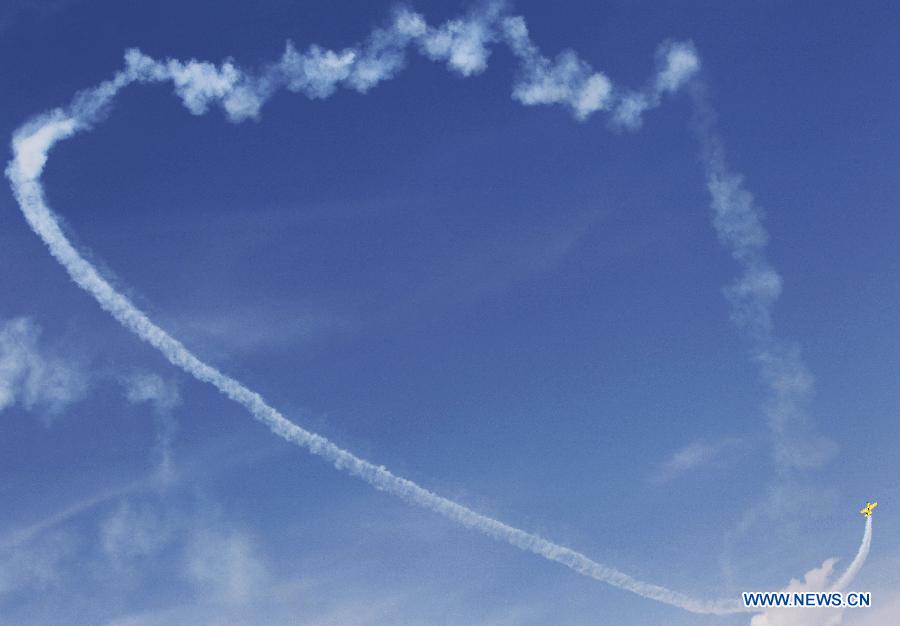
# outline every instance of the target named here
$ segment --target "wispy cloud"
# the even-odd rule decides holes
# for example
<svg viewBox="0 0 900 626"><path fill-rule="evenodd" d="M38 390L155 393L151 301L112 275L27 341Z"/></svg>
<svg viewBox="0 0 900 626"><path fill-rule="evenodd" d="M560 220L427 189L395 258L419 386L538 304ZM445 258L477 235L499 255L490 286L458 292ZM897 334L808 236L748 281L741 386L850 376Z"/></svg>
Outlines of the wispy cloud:
<svg viewBox="0 0 900 626"><path fill-rule="evenodd" d="M100 534L102 551L116 567L133 570L165 554L177 554L173 561L178 576L190 584L198 596L227 605L245 604L260 595L269 582L268 568L259 554L255 540L250 533L222 522L216 512L195 503L186 510L176 506L166 498L155 500L130 498L122 500L114 511L103 520L100 527ZM164 568L168 564L164 561L156 564Z"/></svg>
<svg viewBox="0 0 900 626"><path fill-rule="evenodd" d="M146 502L132 502L124 498L114 511L104 519L100 526L100 545L104 554L117 566L127 565L137 559L154 555L171 540L174 525L164 514Z"/></svg>
<svg viewBox="0 0 900 626"><path fill-rule="evenodd" d="M66 562L77 551L77 539L69 532L55 531L43 535L39 540L27 545L18 545L0 549L0 601L8 596L28 590L41 589L57 584L65 573Z"/></svg>
<svg viewBox="0 0 900 626"><path fill-rule="evenodd" d="M721 460L725 454L741 445L741 440L737 438L727 438L714 442L694 441L675 451L670 457L660 464L650 476L650 481L659 484L670 482L688 472L714 463Z"/></svg>
<svg viewBox="0 0 900 626"><path fill-rule="evenodd" d="M110 382L110 374L91 370L80 361L64 357L42 342L40 326L27 316L0 322L0 412L18 404L27 410L38 412L48 424L72 404L85 399L90 388L101 381ZM157 424L157 443L155 453L158 464L160 480L165 483L173 479L172 443L178 427L172 412L181 401L177 385L174 381L167 381L155 374L141 372L115 378L124 388L126 399L132 404L149 403L153 406Z"/></svg>
<svg viewBox="0 0 900 626"><path fill-rule="evenodd" d="M127 484L100 492L86 498L82 498L60 510L53 513L34 523L7 533L0 537L0 550L9 550L25 545L46 533L53 530L72 519L84 513L118 498L142 489L145 485L145 481L134 481Z"/></svg>
<svg viewBox="0 0 900 626"><path fill-rule="evenodd" d="M263 352L277 348L292 349L323 337L354 332L359 324L350 317L326 312L312 307L299 310L276 310L251 303L230 305L225 311L221 306L204 308L181 314L172 323L207 353L225 352L231 355Z"/></svg>
<svg viewBox="0 0 900 626"><path fill-rule="evenodd" d="M0 612L5 617L28 614L28 607L42 606L50 598L52 602L72 601L71 593L83 594L85 589L101 588L112 597L117 593L112 587L135 594L153 577L162 576L169 580L184 582L188 597L194 596L217 606L242 606L259 597L269 580L268 568L257 547L257 541L251 533L225 520L209 497L195 491L168 490L164 492L148 489L148 479L83 500L22 530L10 533L0 541ZM111 615L112 609L89 609L89 615Z"/></svg>
<svg viewBox="0 0 900 626"><path fill-rule="evenodd" d="M227 604L243 604L259 596L270 582L266 565L260 557L251 536L245 532L232 529L225 530L207 527L194 529L186 554L185 575L193 584L197 585L205 596L211 597Z"/></svg>
<svg viewBox="0 0 900 626"><path fill-rule="evenodd" d="M175 478L175 469L172 446L178 425L172 411L182 402L177 383L165 380L157 374L145 373L137 373L123 378L127 400L133 403L150 402L155 409L157 438L155 452L157 459L157 478L163 485L170 484Z"/></svg>
<svg viewBox="0 0 900 626"><path fill-rule="evenodd" d="M173 381L167 381L155 374L143 372L122 376L111 376L107 373L92 370L81 361L64 357L43 343L41 326L27 316L0 322L0 412L18 404L27 410L39 412L47 424L72 404L85 399L89 390L99 382L110 382L111 377L123 386L127 400L132 404L149 403L153 406L157 425L157 442L155 453L157 459L159 479L165 484L175 478L172 456L172 443L178 427L172 412L181 402L177 384Z"/></svg>
<svg viewBox="0 0 900 626"><path fill-rule="evenodd" d="M21 317L0 322L0 411L18 404L27 409L39 411L48 418L59 414L71 404L82 399L87 391L87 377L82 369L41 345L40 338L41 328L29 318Z"/></svg>

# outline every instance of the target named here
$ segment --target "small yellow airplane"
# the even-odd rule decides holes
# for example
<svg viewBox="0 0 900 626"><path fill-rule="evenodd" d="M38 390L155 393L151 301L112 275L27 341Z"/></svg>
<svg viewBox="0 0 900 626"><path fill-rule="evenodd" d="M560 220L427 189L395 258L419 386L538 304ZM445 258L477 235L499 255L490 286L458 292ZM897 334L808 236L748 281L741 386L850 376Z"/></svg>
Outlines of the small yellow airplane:
<svg viewBox="0 0 900 626"><path fill-rule="evenodd" d="M873 514L874 510L879 504L876 502L867 502L865 507L859 511L865 517L869 517Z"/></svg>

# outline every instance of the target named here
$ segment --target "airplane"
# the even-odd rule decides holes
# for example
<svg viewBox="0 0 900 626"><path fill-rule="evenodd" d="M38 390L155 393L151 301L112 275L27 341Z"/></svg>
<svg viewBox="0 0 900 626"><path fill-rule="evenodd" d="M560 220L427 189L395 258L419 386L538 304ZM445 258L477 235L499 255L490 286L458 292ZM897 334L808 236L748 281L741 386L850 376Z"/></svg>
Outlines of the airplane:
<svg viewBox="0 0 900 626"><path fill-rule="evenodd" d="M878 502L868 502L867 500L866 506L860 510L860 514L861 514L865 517L870 517L874 511L874 509L878 506Z"/></svg>

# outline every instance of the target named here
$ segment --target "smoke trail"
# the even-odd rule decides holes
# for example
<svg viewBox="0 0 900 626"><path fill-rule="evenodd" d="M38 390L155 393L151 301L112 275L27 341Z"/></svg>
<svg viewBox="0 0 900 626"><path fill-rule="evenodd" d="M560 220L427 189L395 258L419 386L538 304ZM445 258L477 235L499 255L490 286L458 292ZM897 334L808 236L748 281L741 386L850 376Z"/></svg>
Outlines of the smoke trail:
<svg viewBox="0 0 900 626"><path fill-rule="evenodd" d="M328 440L293 423L265 402L261 396L197 358L179 342L153 323L123 295L117 292L75 249L63 233L54 215L45 204L39 179L40 167L29 176L29 165L46 162L46 151L58 137L67 136L78 124L72 120L51 116L42 124L30 127L29 134L17 136L15 158L8 170L18 200L28 222L77 284L88 292L119 322L162 353L165 358L199 380L211 384L224 394L247 409L255 418L266 425L277 435L329 461L336 467L361 478L376 488L443 515L465 526L567 566L579 573L648 598L698 613L725 614L744 610L733 601L699 601L660 586L641 582L611 567L600 564L575 551L475 512L461 505L442 497L340 448ZM43 154L34 155L27 147L43 146Z"/></svg>
<svg viewBox="0 0 900 626"><path fill-rule="evenodd" d="M798 346L777 337L773 329L772 308L782 289L782 278L767 259L766 250L768 235L763 224L764 211L755 204L752 194L744 187L743 176L728 169L721 139L715 129L715 116L702 81L694 78L689 88L694 107L694 131L700 143L701 156L711 200L713 224L720 241L742 268L742 276L724 291L730 303L734 322L746 332L751 343L752 355L759 364L762 378L767 388L768 395L764 408L773 437L775 462L780 471L819 467L835 454L837 447L833 441L817 433L814 422L805 410L812 394L814 379L801 357Z"/></svg>
<svg viewBox="0 0 900 626"><path fill-rule="evenodd" d="M153 323L124 296L116 291L75 249L64 235L55 217L45 203L39 179L28 177L24 170L32 157L26 152L18 153L8 172L26 219L77 284L94 296L98 303L122 324L158 350L172 363L201 381L210 383L231 399L245 407L256 418L278 435L333 463L336 467L361 478L374 487L441 514L465 526L567 566L579 573L646 597L694 612L722 614L741 611L736 603L724 601L710 602L699 601L659 586L641 582L613 568L594 562L578 552L502 523L435 494L410 481L394 475L386 469L359 458L329 441L296 425L266 403L261 396L200 360L175 339ZM45 125L38 127L18 145L27 144L36 136L43 141L72 126L58 119L49 119Z"/></svg>
<svg viewBox="0 0 900 626"><path fill-rule="evenodd" d="M30 122L17 131L12 142L14 157L6 171L26 220L73 279L121 324L162 353L167 360L202 382L207 382L242 406L277 435L304 448L379 489L440 514L464 526L566 566L583 575L648 598L696 613L725 614L747 611L735 601L701 601L660 586L642 582L571 549L480 514L339 448L332 442L289 421L258 394L204 362L158 326L111 285L70 243L45 201L40 177L50 149L59 141L89 128L102 117L119 91L133 82L171 81L186 107L194 114L204 113L212 103L221 106L233 122L257 116L262 103L281 86L314 98L327 97L339 84L364 92L382 80L392 77L404 64L404 49L415 42L422 54L466 76L484 70L489 52L485 44L504 40L520 61L520 75L513 96L524 104L564 104L581 120L596 111L618 107L635 93L617 96L609 80L568 51L552 61L542 56L528 38L523 18L505 15L500 4L491 4L467 17L450 21L437 28L429 27L419 14L399 10L390 28L375 30L364 45L335 52L313 46L302 55L289 43L281 60L257 75L246 74L227 61L219 67L204 62L156 61L133 49L126 53L126 68L95 88L78 94L67 109L57 109ZM675 44L663 51L660 70L654 85L646 91L643 110L657 103L663 93L676 90L697 68L690 46Z"/></svg>
<svg viewBox="0 0 900 626"><path fill-rule="evenodd" d="M863 538L856 556L842 576L832 586L831 591L839 592L845 590L849 584L853 581L865 562L871 548L873 519L870 515L866 520L866 524Z"/></svg>

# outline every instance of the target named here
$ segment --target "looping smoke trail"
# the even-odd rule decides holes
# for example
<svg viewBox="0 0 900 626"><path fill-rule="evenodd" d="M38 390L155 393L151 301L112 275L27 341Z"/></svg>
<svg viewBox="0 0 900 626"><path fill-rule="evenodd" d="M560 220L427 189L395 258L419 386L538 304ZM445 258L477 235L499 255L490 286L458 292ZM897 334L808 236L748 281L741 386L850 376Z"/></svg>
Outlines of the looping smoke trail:
<svg viewBox="0 0 900 626"><path fill-rule="evenodd" d="M861 544L855 557L842 576L832 586L830 591L840 592L846 589L861 569L866 560L871 547L873 518L870 516L866 518L866 524L863 538Z"/></svg>
<svg viewBox="0 0 900 626"><path fill-rule="evenodd" d="M614 89L610 81L568 50L552 60L543 56L529 38L524 19L506 14L502 4L490 4L467 16L431 28L419 14L400 9L389 28L375 30L364 44L336 52L312 46L302 55L289 43L282 58L257 75L249 75L227 61L218 67L206 62L157 61L133 49L126 52L126 67L111 79L77 95L68 109L57 109L24 125L14 136L12 145L14 157L6 171L26 220L73 279L121 324L158 350L170 362L240 404L277 435L304 448L379 489L436 512L464 526L566 566L583 575L648 598L696 613L726 614L746 611L734 601L701 601L660 586L643 582L571 549L480 514L348 452L328 440L291 422L250 389L197 358L182 344L159 327L108 282L70 243L45 201L40 177L52 145L92 126L101 119L119 91L132 83L170 81L188 109L195 114L203 114L213 103L221 107L233 122L255 117L264 102L281 86L317 99L327 97L340 85L362 92L392 76L405 64L405 49L414 44L425 57L445 63L464 77L485 70L489 43L504 42L520 61L520 74L512 96L523 104L563 104L580 120L599 110L612 110L612 123L632 127L639 126L641 112L658 105L663 95L677 90L700 66L691 44L668 44L660 50L660 67L654 81L641 92L624 92Z"/></svg>

